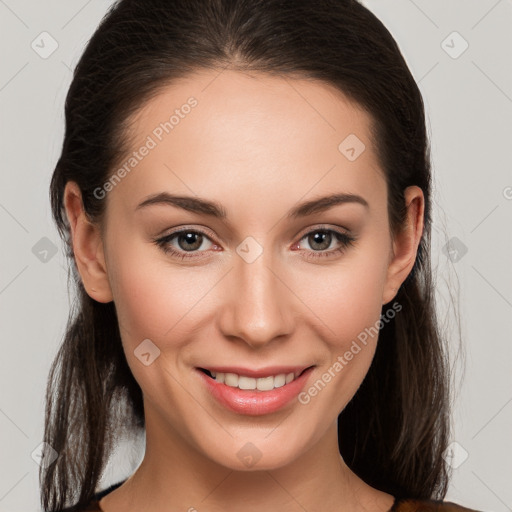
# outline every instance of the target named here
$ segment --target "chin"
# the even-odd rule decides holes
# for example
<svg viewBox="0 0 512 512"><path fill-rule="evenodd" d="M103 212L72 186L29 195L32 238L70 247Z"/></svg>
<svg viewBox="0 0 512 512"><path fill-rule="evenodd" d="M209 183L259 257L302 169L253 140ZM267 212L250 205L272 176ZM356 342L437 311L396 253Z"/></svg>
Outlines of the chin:
<svg viewBox="0 0 512 512"><path fill-rule="evenodd" d="M299 446L289 440L287 435L281 436L272 431L260 430L261 439L254 435L248 436L244 436L246 440L239 440L233 439L233 443L229 446L225 444L223 446L219 446L215 453L211 453L209 457L216 463L232 470L237 471L253 471L274 470L291 464L305 448L304 446Z"/></svg>

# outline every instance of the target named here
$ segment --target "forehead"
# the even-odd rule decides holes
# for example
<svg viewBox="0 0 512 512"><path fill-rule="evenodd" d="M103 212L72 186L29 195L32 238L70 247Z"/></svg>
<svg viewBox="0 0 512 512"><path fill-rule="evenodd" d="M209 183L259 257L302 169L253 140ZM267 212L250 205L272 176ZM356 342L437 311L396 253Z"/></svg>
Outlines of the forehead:
<svg viewBox="0 0 512 512"><path fill-rule="evenodd" d="M318 81L257 73L247 74L230 70L203 70L176 81L163 88L138 111L131 121L131 150L136 151L144 146L151 147L129 172L129 192L133 198L171 188L190 193L228 198L231 191L240 199L243 194L259 195L271 201L271 190L278 195L284 193L297 200L310 190L313 195L336 187L347 192L374 194L376 185L386 187L370 135L371 117L335 87Z"/></svg>

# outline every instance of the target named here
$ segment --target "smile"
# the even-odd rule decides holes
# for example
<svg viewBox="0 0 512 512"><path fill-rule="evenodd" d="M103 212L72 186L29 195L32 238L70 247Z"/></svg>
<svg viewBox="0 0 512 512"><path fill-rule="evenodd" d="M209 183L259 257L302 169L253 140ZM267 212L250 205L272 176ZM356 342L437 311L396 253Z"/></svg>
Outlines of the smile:
<svg viewBox="0 0 512 512"><path fill-rule="evenodd" d="M282 373L265 377L256 378L245 375L241 375L234 373L217 372L201 369L204 372L217 382L222 383L230 387L237 388L243 390L252 390L267 391L284 386L295 380L303 371L296 372Z"/></svg>
<svg viewBox="0 0 512 512"><path fill-rule="evenodd" d="M304 387L315 366L304 367L274 367L261 370L249 370L245 368L237 368L219 367L208 369L196 367L196 371L207 391L217 402L234 412L247 415L262 415L276 412L294 400Z"/></svg>

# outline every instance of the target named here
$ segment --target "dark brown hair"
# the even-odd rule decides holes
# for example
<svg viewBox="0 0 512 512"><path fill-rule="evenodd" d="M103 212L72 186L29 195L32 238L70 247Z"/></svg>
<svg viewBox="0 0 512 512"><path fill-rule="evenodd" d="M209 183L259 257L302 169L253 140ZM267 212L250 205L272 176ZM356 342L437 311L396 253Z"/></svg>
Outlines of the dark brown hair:
<svg viewBox="0 0 512 512"><path fill-rule="evenodd" d="M134 0L121 0L113 5L90 40L74 72L65 105L65 133L63 147L52 178L50 195L54 218L64 241L77 294L62 344L52 366L48 381L44 440L58 452L57 460L40 471L42 509L57 512L69 505L83 506L93 497L119 428L144 429L142 393L125 360L114 303L100 304L86 294L74 261L68 222L63 207L63 192L67 181L75 181L81 189L84 209L91 220L100 224L106 202L93 194L113 173L116 163L129 149L129 120L146 102L174 80L202 69L227 69L317 80L334 86L372 116L372 136L387 184L390 227L395 234L405 222L404 188L415 184L423 189L425 200L425 226L414 267L395 297L403 310L381 328L376 354L362 385L339 417L339 451L348 465L369 485L398 497L443 499L447 490L448 474L443 455L449 434L449 377L445 349L436 318L430 255L431 213L431 174L430 153L422 96L394 39L380 21L356 0Z"/></svg>

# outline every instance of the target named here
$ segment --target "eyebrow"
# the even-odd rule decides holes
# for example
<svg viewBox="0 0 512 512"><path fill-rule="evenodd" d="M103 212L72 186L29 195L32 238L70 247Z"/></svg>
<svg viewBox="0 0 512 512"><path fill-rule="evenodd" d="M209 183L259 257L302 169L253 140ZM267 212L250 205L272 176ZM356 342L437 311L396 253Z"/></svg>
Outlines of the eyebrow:
<svg viewBox="0 0 512 512"><path fill-rule="evenodd" d="M203 214L222 219L227 218L227 213L223 206L217 202L195 197L175 195L166 192L162 192L150 196L140 203L135 209L138 210L153 205L171 205L194 213ZM296 206L288 212L287 217L290 219L294 219L325 211L337 205L349 203L355 203L363 205L367 209L369 209L369 204L364 198L358 195L349 193L337 193L316 198L300 204Z"/></svg>

